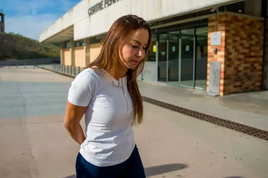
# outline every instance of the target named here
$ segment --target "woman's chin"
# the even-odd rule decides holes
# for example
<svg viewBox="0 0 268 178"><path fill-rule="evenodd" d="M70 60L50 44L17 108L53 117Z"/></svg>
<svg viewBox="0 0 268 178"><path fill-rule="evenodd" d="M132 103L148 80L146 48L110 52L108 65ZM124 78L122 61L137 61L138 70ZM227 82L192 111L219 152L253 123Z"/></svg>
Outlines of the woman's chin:
<svg viewBox="0 0 268 178"><path fill-rule="evenodd" d="M137 68L138 65L129 65L128 68L129 69L133 70Z"/></svg>
<svg viewBox="0 0 268 178"><path fill-rule="evenodd" d="M130 62L129 64L128 62L128 67L127 65L128 69L132 69L132 70L137 68L139 64L139 63L134 62Z"/></svg>

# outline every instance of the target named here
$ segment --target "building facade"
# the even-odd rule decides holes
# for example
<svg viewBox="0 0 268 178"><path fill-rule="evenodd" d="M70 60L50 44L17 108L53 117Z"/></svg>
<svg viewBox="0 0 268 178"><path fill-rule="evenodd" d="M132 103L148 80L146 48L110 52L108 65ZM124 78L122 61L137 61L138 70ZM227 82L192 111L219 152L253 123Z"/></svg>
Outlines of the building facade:
<svg viewBox="0 0 268 178"><path fill-rule="evenodd" d="M267 0L176 0L83 0L59 19L40 35L40 42L61 42L61 63L65 65L70 65L84 67L96 58L100 51L103 39L113 22L118 18L126 14L134 14L142 17L148 21L153 31L153 44L147 56L144 70L139 79L148 81L163 82L171 85L192 88L207 90L209 94L222 96L230 94L268 89L268 84L267 80L268 76L267 66L268 50L268 39L267 35L268 29L267 18Z"/></svg>

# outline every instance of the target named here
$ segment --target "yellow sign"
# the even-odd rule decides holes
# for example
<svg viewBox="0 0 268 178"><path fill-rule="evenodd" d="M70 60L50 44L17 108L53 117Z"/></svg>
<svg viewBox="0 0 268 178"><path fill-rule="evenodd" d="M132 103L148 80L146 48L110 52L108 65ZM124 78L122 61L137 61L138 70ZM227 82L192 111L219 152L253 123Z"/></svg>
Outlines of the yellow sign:
<svg viewBox="0 0 268 178"><path fill-rule="evenodd" d="M153 45L153 52L156 52L157 50L156 45Z"/></svg>

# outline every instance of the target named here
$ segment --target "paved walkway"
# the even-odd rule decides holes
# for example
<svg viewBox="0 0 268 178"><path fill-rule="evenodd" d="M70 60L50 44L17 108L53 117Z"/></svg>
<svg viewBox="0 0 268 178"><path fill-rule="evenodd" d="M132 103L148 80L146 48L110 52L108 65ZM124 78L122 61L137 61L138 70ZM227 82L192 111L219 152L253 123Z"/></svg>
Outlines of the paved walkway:
<svg viewBox="0 0 268 178"><path fill-rule="evenodd" d="M139 85L142 95L157 100L168 103L185 108L200 112L206 114L222 118L228 120L233 121L256 128L268 131L268 91L252 92L251 93L237 94L221 97L213 97L206 94L205 91L201 90L188 89L184 88L166 85L167 84L148 82L140 81Z"/></svg>
<svg viewBox="0 0 268 178"><path fill-rule="evenodd" d="M139 85L141 92L142 96L150 98L177 106L195 111L227 120L232 121L266 131L268 131L268 91L250 92L252 93L235 94L222 97L213 97L206 94L204 90L200 90L183 88L169 85L162 83L139 81ZM53 65L45 65L45 68L53 70Z"/></svg>
<svg viewBox="0 0 268 178"><path fill-rule="evenodd" d="M69 136L63 127L63 121L68 89L72 79L45 70L28 68L29 69L0 68L0 151L0 178L74 178L75 171L74 167L75 163L75 158L79 147ZM175 112L146 103L144 103L145 110L144 123L139 126L134 128L136 141L143 161L147 177L154 178L247 178L268 178L268 172L267 168L268 162L268 142L263 140L192 118Z"/></svg>

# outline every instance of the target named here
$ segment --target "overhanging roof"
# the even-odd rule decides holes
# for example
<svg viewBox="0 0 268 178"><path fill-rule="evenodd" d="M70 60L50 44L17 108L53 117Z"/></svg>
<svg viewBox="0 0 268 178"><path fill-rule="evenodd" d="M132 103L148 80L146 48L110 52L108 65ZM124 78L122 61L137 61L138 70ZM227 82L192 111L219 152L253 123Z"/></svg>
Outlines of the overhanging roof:
<svg viewBox="0 0 268 178"><path fill-rule="evenodd" d="M72 26L68 28L48 38L42 41L41 40L40 38L40 42L63 42L68 40L74 37L73 36L74 31L73 26Z"/></svg>
<svg viewBox="0 0 268 178"><path fill-rule="evenodd" d="M88 14L88 8L91 7L101 0L82 0L75 6L69 11L56 21L48 28L40 34L39 42L62 42L71 39L77 40L86 38L98 35L107 32L113 22L122 15L131 13L136 14L142 16L145 20L153 22L154 21L162 20L180 15L181 15L211 8L226 4L231 4L237 2L246 1L244 0L195 0L191 1L187 0L180 0L180 3L176 0L145 0L141 2L134 0L123 0L119 1L114 5L108 7L90 16ZM137 6L131 6L131 8L123 8L124 6L137 2ZM140 7L152 7L148 11ZM123 10L117 11L116 9L121 9ZM175 3L178 6L174 6Z"/></svg>

